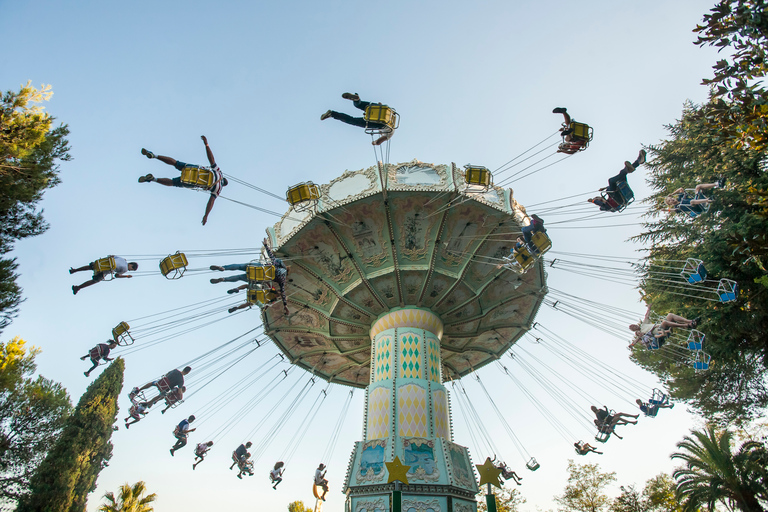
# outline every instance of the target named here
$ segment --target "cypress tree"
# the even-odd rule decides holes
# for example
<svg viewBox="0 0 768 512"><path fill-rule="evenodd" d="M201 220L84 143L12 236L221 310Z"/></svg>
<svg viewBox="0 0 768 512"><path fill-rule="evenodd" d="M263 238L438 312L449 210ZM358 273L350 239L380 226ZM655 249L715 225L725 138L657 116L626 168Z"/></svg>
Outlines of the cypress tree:
<svg viewBox="0 0 768 512"><path fill-rule="evenodd" d="M110 440L117 417L117 400L123 384L124 360L118 357L85 391L73 413L67 421L61 434L31 479L30 485L31 493L20 502L16 512L81 512L85 510L87 495L94 490L97 477L112 455L113 446Z"/></svg>

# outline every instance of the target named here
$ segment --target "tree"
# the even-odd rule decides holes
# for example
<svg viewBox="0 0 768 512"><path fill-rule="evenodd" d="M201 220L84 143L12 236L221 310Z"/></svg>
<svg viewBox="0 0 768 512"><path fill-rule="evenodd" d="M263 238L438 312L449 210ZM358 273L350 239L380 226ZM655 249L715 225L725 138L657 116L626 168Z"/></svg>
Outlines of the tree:
<svg viewBox="0 0 768 512"><path fill-rule="evenodd" d="M657 512L683 512L682 506L676 496L676 487L674 479L666 473L662 473L647 481L643 490L643 497L646 501L650 510Z"/></svg>
<svg viewBox="0 0 768 512"><path fill-rule="evenodd" d="M26 350L24 340L16 337L6 343L0 343L0 503L13 504L28 490L29 480L33 472L46 455L50 440L58 435L71 409L71 404L66 391L62 386L41 376L31 378L36 369L34 358L40 351L34 348Z"/></svg>
<svg viewBox="0 0 768 512"><path fill-rule="evenodd" d="M52 94L49 85L37 90L28 83L18 92L8 91L0 96L0 255L9 252L17 240L43 233L48 227L43 217L43 211L36 209L44 191L59 184L59 162L71 160L67 138L69 131L66 124L53 128L53 118L38 104L49 99ZM15 264L13 260L0 259L0 330L7 325L15 315L21 299L21 290L16 284Z"/></svg>
<svg viewBox="0 0 768 512"><path fill-rule="evenodd" d="M21 500L16 512L82 512L85 507L88 493L94 490L96 479L111 457L112 447L110 440L117 417L117 398L122 388L124 368L123 358L117 358L110 365L86 390L72 414L67 420L61 434L30 480L31 494Z"/></svg>
<svg viewBox="0 0 768 512"><path fill-rule="evenodd" d="M606 486L616 480L614 472L602 473L598 464L590 464L578 465L569 459L568 465L569 479L562 495L553 498L561 506L563 511L593 512L600 512L609 504L609 498L602 493Z"/></svg>
<svg viewBox="0 0 768 512"><path fill-rule="evenodd" d="M288 512L312 512L312 509L304 505L303 501L295 501L288 504Z"/></svg>
<svg viewBox="0 0 768 512"><path fill-rule="evenodd" d="M505 487L503 487L496 492L495 496L497 512L519 512L522 504L526 503L526 500L517 489L512 489ZM478 496L478 504L477 508L478 512L487 512L487 506L484 493L480 493Z"/></svg>
<svg viewBox="0 0 768 512"><path fill-rule="evenodd" d="M100 506L98 512L153 512L154 508L150 504L156 500L157 496L155 493L145 496L146 490L146 485L144 481L140 481L131 486L126 483L120 487L119 495L116 497L114 493L108 491L104 496L106 503Z"/></svg>
<svg viewBox="0 0 768 512"><path fill-rule="evenodd" d="M731 444L732 434L727 430L718 430L710 423L704 431L693 431L676 446L683 451L672 454L672 459L682 459L685 466L674 471L673 476L677 482L677 494L683 501L684 511L694 511L704 506L713 511L717 503L725 504L730 510L737 508L743 512L764 512L759 500L768 501L768 475L766 471L767 453L766 446L756 441L747 441L742 444L736 453L732 453Z"/></svg>
<svg viewBox="0 0 768 512"><path fill-rule="evenodd" d="M759 151L765 150L768 145L768 91L757 81L768 74L768 6L764 0L720 0L710 13L704 16L704 25L698 25L693 31L698 33L697 45L702 46L708 45L731 51L731 55L718 61L713 67L715 76L711 79L704 79L702 83L712 86L713 92L712 108L708 113L708 121L721 129L720 137L743 147L747 146Z"/></svg>
<svg viewBox="0 0 768 512"><path fill-rule="evenodd" d="M658 375L675 399L684 400L700 412L723 422L746 421L762 413L768 402L768 387L765 380L768 352L762 333L768 331L768 289L758 282L764 271L749 258L763 250L766 238L766 218L762 216L762 208L750 199L753 190L768 190L768 175L765 171L765 155L749 148L735 148L719 139L719 130L706 120L711 104L699 105L686 103L681 120L668 127L670 138L650 148L648 180L656 192L645 201L650 205L642 233L632 239L649 245L640 285L646 303L659 313L674 312L689 318L704 317L702 331L706 333L705 350L714 361L707 372L695 372L685 360L683 351L646 351L637 346L634 355L635 361ZM680 288L657 269L674 267L689 257L703 260L713 280L724 276L739 283L740 291L737 302L728 304L689 297L702 293ZM709 193L714 202L708 212L692 220L681 214L663 213L665 195L679 187L691 188L697 183L715 182L719 175L727 179L726 187Z"/></svg>
<svg viewBox="0 0 768 512"><path fill-rule="evenodd" d="M650 512L650 506L648 502L635 487L633 484L628 486L620 486L621 491L621 495L616 498L611 502L610 509L611 512Z"/></svg>

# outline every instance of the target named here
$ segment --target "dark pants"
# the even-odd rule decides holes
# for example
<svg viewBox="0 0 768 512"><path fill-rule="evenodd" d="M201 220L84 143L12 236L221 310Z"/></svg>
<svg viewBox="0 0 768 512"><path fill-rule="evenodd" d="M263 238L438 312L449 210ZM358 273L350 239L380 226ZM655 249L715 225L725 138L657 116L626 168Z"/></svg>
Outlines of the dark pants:
<svg viewBox="0 0 768 512"><path fill-rule="evenodd" d="M353 117L349 115L331 110L331 117L347 124L364 128L382 129L386 127L385 123L372 122L368 122L362 117ZM355 107L363 111L371 104L368 102L359 100L353 102Z"/></svg>
<svg viewBox="0 0 768 512"><path fill-rule="evenodd" d="M526 243L531 243L532 239L532 234L537 231L542 232L547 232L542 228L540 227L537 229L532 222L529 226L523 226L521 229L522 234Z"/></svg>
<svg viewBox="0 0 768 512"><path fill-rule="evenodd" d="M617 189L617 184L627 180L626 176L628 172L626 168L623 168L619 174L611 178L609 178L607 192L615 192ZM639 156L632 164L633 167L636 168L641 165L640 161Z"/></svg>
<svg viewBox="0 0 768 512"><path fill-rule="evenodd" d="M173 447L174 451L179 449L183 447L187 444L187 438L186 436L182 437L177 437L177 441Z"/></svg>

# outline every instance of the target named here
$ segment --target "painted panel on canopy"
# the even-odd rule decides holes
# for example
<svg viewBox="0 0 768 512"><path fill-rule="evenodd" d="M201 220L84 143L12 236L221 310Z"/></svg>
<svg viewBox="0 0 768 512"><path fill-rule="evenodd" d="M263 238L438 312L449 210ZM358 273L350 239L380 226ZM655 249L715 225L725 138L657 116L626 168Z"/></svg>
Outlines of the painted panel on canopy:
<svg viewBox="0 0 768 512"><path fill-rule="evenodd" d="M332 353L317 353L300 358L304 366L314 369L316 373L326 377L349 365L352 365L357 368L359 365L344 355Z"/></svg>
<svg viewBox="0 0 768 512"><path fill-rule="evenodd" d="M385 306L381 304L366 285L361 282L360 284L348 292L345 297L349 302L363 308L367 311L371 311L372 315L368 321L369 325L375 318L375 317L387 310ZM337 314L336 310L333 315L342 318L348 318L340 310ZM356 319L356 323L362 323L362 322Z"/></svg>
<svg viewBox="0 0 768 512"><path fill-rule="evenodd" d="M383 268L394 267L386 218L383 214L384 210L383 198L378 195L373 197L360 200L350 205L332 211L333 215L340 223L333 224L333 228L342 239L353 255L359 266L366 273L374 272Z"/></svg>
<svg viewBox="0 0 768 512"><path fill-rule="evenodd" d="M476 292L466 283L462 280L447 293L433 308L440 316L450 311L459 305L475 297L476 297ZM457 319L457 317L448 317L448 321ZM468 317L466 313L463 317Z"/></svg>
<svg viewBox="0 0 768 512"><path fill-rule="evenodd" d="M340 351L347 352L355 351L362 348L366 353L366 357L370 357L370 340L367 335L365 337L342 339L333 340Z"/></svg>
<svg viewBox="0 0 768 512"><path fill-rule="evenodd" d="M392 193L389 197L389 206L395 244L399 264L401 268L416 269L425 269L429 266L433 245L432 240L436 239L442 216L441 214L431 215L441 203L439 200L426 204L433 198L435 194L417 193L404 194Z"/></svg>
<svg viewBox="0 0 768 512"><path fill-rule="evenodd" d="M478 249L474 260L469 265L465 278L476 289L480 289L502 271L496 267L503 262L502 258L509 255L513 243L500 239L494 237L485 241Z"/></svg>
<svg viewBox="0 0 768 512"><path fill-rule="evenodd" d="M327 313L329 313L336 299L334 293L322 282L306 271L298 265L291 265L289 261L290 269L286 290L286 294L291 296L291 299L310 305Z"/></svg>
<svg viewBox="0 0 768 512"><path fill-rule="evenodd" d="M369 330L368 326L358 325L353 325L337 321L331 320L329 327L330 327L330 335L335 336L353 336L357 335L362 336L367 335Z"/></svg>
<svg viewBox="0 0 768 512"><path fill-rule="evenodd" d="M425 271L422 272L409 270L410 271L401 271L401 276L402 292L404 296L404 304L417 304L420 295L427 275Z"/></svg>
<svg viewBox="0 0 768 512"><path fill-rule="evenodd" d="M393 165L387 165L387 187L389 191L400 190L416 190L423 189L442 190L453 189L450 175L451 167L443 164L429 164L415 159L410 162Z"/></svg>
<svg viewBox="0 0 768 512"><path fill-rule="evenodd" d="M272 336L278 339L281 345L293 356L298 356L309 351L331 349L333 346L330 340L320 334L314 333L298 332L282 332L282 331Z"/></svg>
<svg viewBox="0 0 768 512"><path fill-rule="evenodd" d="M498 330L486 331L472 339L466 349L481 349L492 350L500 355L506 352L511 345L525 332L522 328L503 328Z"/></svg>
<svg viewBox="0 0 768 512"><path fill-rule="evenodd" d="M396 278L396 274L390 273L375 278L370 281L371 286L375 289L379 297L383 300L390 309L400 305L400 300Z"/></svg>
<svg viewBox="0 0 768 512"><path fill-rule="evenodd" d="M320 220L316 219L290 240L280 249L280 253L291 258L323 278L327 284L334 287L340 294L342 289L350 284L355 279L359 279L359 276L347 255L345 250L334 236Z"/></svg>
<svg viewBox="0 0 768 512"><path fill-rule="evenodd" d="M453 272L460 272L460 269L472 259L475 252L484 238L495 230L500 222L504 221L507 217L502 213L470 200L452 207L448 211L435 264L437 268Z"/></svg>
<svg viewBox="0 0 768 512"><path fill-rule="evenodd" d="M365 363L358 366L354 366L346 369L334 376L334 382L348 383L357 387L365 388L369 383L370 368L367 360Z"/></svg>
<svg viewBox="0 0 768 512"><path fill-rule="evenodd" d="M478 298L482 308L487 311L493 308L498 304L525 294L535 293L538 287L534 287L529 284L525 284L524 279L516 280L514 272L505 272L500 278L489 285Z"/></svg>
<svg viewBox="0 0 768 512"><path fill-rule="evenodd" d="M431 279L426 292L423 297L422 301L422 305L426 307L432 308L454 284L455 278L434 271L431 275Z"/></svg>
<svg viewBox="0 0 768 512"><path fill-rule="evenodd" d="M477 333L481 322L480 317L473 320L451 323L446 323L445 328L445 334L452 336L469 336Z"/></svg>
<svg viewBox="0 0 768 512"><path fill-rule="evenodd" d="M335 178L327 184L320 186L324 208L329 209L336 205L343 205L365 196L376 193L381 191L381 187L379 175L378 166L372 166L365 169L353 171L346 170L342 175Z"/></svg>
<svg viewBox="0 0 768 512"><path fill-rule="evenodd" d="M490 311L483 319L481 325L483 329L489 329L496 328L518 324L525 324L532 319L533 314L537 308L537 303L540 299L534 295L524 295L516 298Z"/></svg>
<svg viewBox="0 0 768 512"><path fill-rule="evenodd" d="M452 367L462 375L465 375L474 369L478 369L486 364L490 363L496 359L486 353L468 350L459 354L448 355L448 358L443 360L445 365ZM451 380L456 377L449 372L446 372Z"/></svg>

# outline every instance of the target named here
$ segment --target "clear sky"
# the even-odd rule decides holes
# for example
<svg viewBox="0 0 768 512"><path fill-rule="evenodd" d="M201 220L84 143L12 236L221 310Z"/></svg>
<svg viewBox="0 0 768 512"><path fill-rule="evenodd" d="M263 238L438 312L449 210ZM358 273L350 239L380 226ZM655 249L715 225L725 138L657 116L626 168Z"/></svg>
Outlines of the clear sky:
<svg viewBox="0 0 768 512"><path fill-rule="evenodd" d="M26 303L2 339L18 335L44 350L38 359L40 373L64 384L76 402L88 383L79 356L106 337L117 322L220 297L225 288L207 283L212 274L192 273L178 281L167 281L158 274L100 284L72 297L70 286L86 279L66 272L107 254L139 255L141 271L153 270L160 257L178 250L219 250L255 247L277 217L219 199L206 226L200 226L207 195L136 182L139 175L175 176L174 169L140 155L142 147L192 163L206 162L200 135L206 135L223 171L279 195L298 181L326 183L347 169L356 170L376 163L368 138L361 130L319 117L328 108L350 112L353 107L339 96L346 91L395 106L403 119L391 146L391 162L476 163L494 169L557 130L562 119L550 111L560 105L596 130L589 150L513 184L516 199L528 206L599 188L641 149L665 137L664 126L679 117L684 100L703 101L708 91L700 84L717 57L713 50L694 47L692 29L712 5L712 0L644 2L347 2L69 2L0 0L0 23L7 49L0 55L1 89L16 89L25 82L52 84L55 95L45 108L70 127L73 161L62 165L62 185L46 193L43 205L51 230L16 245ZM277 353L267 344L166 416L154 411L136 427L113 434L114 456L89 501L88 511L96 510L104 493L125 482L146 481L148 489L159 494L156 511L234 509L278 511L297 498L311 505L311 475L329 444L347 389L335 388L300 443L278 492L268 487L267 472L274 460L284 457L321 385L315 385L295 414L271 439L256 467L257 476L240 481L227 469L230 452L266 417L266 425L248 437L258 445L281 412L271 412L289 385L284 384L217 442L208 460L192 472L192 445L170 458L173 425L213 401L224 406L214 417L201 417L189 445L208 440L258 389L259 383L236 397L227 389ZM527 452L538 458L542 469L530 473L477 384L469 377L464 384L506 461L525 478L520 488L530 510L554 508L550 497L565 486L567 460L576 454L512 382L492 366L478 372ZM617 473L618 484L639 483L673 467L668 457L681 437L698 422L681 406L622 430L625 440L611 439L604 455L584 458ZM126 356L125 392L259 325L259 315L251 310L204 327L159 343L160 335L139 339ZM638 248L624 241L639 230L637 214L626 212L550 227L555 251L634 257ZM626 343L543 306L538 321L615 369L619 376L639 379L652 388L656 381L629 362ZM331 489L326 512L343 511L342 484L353 442L362 437L363 392L357 391L328 464ZM549 287L645 313L635 289L550 269ZM590 402L579 391L618 410L634 411L631 401L621 401L576 365L550 363L570 384L562 386L573 403L588 409ZM523 384L580 439L591 435L546 396L537 383L521 373ZM284 202L234 183L224 193L233 199L282 213ZM474 443L454 398L453 415L455 441L468 446L477 464L490 454ZM242 255L193 260L190 267L240 262ZM649 195L640 171L629 179L639 198ZM120 398L120 419L128 415L126 393ZM522 340L520 345L535 354L542 349ZM188 327L173 325L170 334Z"/></svg>

